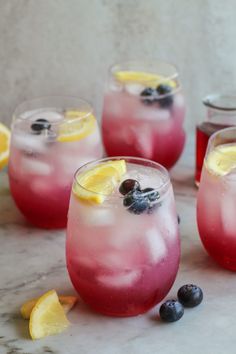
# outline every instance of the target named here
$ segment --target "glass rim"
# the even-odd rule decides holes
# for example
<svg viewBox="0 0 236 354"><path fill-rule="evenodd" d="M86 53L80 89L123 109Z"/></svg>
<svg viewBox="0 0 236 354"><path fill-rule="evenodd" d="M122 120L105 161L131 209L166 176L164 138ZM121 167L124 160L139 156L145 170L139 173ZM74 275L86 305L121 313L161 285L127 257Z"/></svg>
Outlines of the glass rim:
<svg viewBox="0 0 236 354"><path fill-rule="evenodd" d="M95 192L82 186L79 182L77 178L78 175L85 169L91 165L91 167L107 161L122 160L122 159L126 161L126 162L135 163L135 161L143 162L143 164L138 163L140 164L139 165L145 166L145 162L152 165L146 167L155 167L161 171L161 173L164 177L164 181L157 187L152 189L158 192L166 187L171 183L169 174L166 168L162 165L154 161L147 159L138 157L128 156L110 156L112 157L107 157L91 161L79 167L75 172L73 177L73 181L81 188L85 191L86 191L93 194L94 195L98 195L106 197L109 197L109 199L113 198L119 199L125 197L122 195L119 196L115 195L109 195L101 193ZM148 195L152 192L148 192L144 195ZM73 191L73 186L72 189Z"/></svg>
<svg viewBox="0 0 236 354"><path fill-rule="evenodd" d="M33 104L44 100L53 100L60 99L77 100L78 102L78 107L69 108L69 106L68 105L68 110L78 109L80 105L82 106L83 104L88 107L88 111L84 112L84 114L77 118L69 119L64 117L62 120L58 121L50 121L50 126L55 126L60 125L66 122L67 123L75 122L75 121L84 119L94 113L94 111L93 107L91 103L85 99L76 96L68 95L50 95L46 96L40 96L30 99L25 100L18 104L14 110L12 116L13 117L12 121L12 125L13 127L15 123L21 121L27 122L31 121L29 120L32 116L25 118L21 115L28 111L23 109L22 108L22 113L18 114L16 114L17 110L18 110L25 105L29 104ZM40 110L42 109L43 110L49 108L56 108L49 104L43 104L39 104L38 108L35 108L31 110L36 110L36 109ZM83 111L80 112L83 113ZM43 116L43 111L42 114Z"/></svg>
<svg viewBox="0 0 236 354"><path fill-rule="evenodd" d="M206 96L202 99L203 104L207 107L222 111L236 111L236 91L235 93L231 92L233 93L216 93L210 94ZM220 105L213 102L220 98L234 98L235 100L235 107L229 107Z"/></svg>
<svg viewBox="0 0 236 354"><path fill-rule="evenodd" d="M169 67L169 68L173 70L173 74L168 75L164 75L160 72L158 72L158 69L154 70L147 70L147 72L151 74L162 75L164 79L163 82L164 82L177 79L179 76L179 72L177 66L168 61L163 60L159 59L151 58L152 59L121 61L121 62L110 65L109 70L108 69L110 76L111 74L114 79L115 77L115 72L120 71L118 70L122 71L122 68L129 65L134 66L140 66L140 70L135 70L129 69L127 70L123 69L124 71L146 71L145 68L142 70L142 66L144 67L148 63L151 67L153 64L157 66L160 65L165 65ZM181 89L181 85L178 81L179 85L172 89L170 93L166 94L158 98L160 99L173 94ZM154 80L146 79L141 81L144 83L151 84Z"/></svg>

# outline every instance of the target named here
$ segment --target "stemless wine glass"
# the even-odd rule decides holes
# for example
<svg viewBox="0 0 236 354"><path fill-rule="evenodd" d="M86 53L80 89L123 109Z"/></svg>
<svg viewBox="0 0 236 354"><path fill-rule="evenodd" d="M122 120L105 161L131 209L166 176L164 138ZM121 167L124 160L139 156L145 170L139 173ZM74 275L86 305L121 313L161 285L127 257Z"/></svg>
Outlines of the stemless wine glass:
<svg viewBox="0 0 236 354"><path fill-rule="evenodd" d="M72 283L82 299L95 311L112 316L134 316L145 312L158 303L166 296L174 281L178 270L180 254L180 244L176 211L173 192L167 170L159 164L145 159L126 157L113 157L89 163L77 170L74 179L68 216L66 249L67 267ZM96 192L86 189L80 181L88 177L95 181L92 171L102 168L97 177L99 182L102 174L108 163L107 174L111 173L113 163L119 161L125 161L127 170L121 179L120 183L127 179L134 179L141 189L133 193L130 201L130 193L124 196L120 192L120 184L116 185L115 190L109 195ZM87 193L90 197L90 203L80 198ZM98 199L104 201L99 203L91 202ZM78 189L82 190L82 194L78 196Z"/></svg>
<svg viewBox="0 0 236 354"><path fill-rule="evenodd" d="M118 156L120 155L141 157L153 160L163 165L168 169L172 167L179 158L184 147L185 139L185 133L183 129L183 122L185 114L185 105L184 98L177 70L173 65L166 62L155 60L156 61L138 62L134 61L112 66L109 72L109 80L105 94L102 121L102 133L104 145L108 156Z"/></svg>
<svg viewBox="0 0 236 354"><path fill-rule="evenodd" d="M73 175L77 167L96 158L101 158L103 153L102 145L98 127L92 108L86 101L74 97L60 96L58 97L44 97L25 102L16 108L13 118L9 165L9 176L11 193L19 209L32 224L45 228L61 228L66 226L71 186L73 181Z"/></svg>
<svg viewBox="0 0 236 354"><path fill-rule="evenodd" d="M231 270L236 271L236 179L236 128L234 127L220 130L212 135L209 140L200 182L199 190L197 200L197 220L200 237L205 248L211 257L217 262L224 267Z"/></svg>

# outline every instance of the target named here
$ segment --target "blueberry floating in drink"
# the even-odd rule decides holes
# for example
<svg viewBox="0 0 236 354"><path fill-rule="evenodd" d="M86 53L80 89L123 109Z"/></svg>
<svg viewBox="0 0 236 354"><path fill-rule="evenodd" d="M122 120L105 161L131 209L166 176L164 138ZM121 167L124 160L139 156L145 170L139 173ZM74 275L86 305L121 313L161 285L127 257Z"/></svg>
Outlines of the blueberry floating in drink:
<svg viewBox="0 0 236 354"><path fill-rule="evenodd" d="M36 121L31 125L31 129L34 133L39 134L44 130L49 130L51 127L51 125L48 120L47 120L43 118L38 118L40 119L36 119Z"/></svg>
<svg viewBox="0 0 236 354"><path fill-rule="evenodd" d="M148 210L149 206L149 202L147 198L143 197L143 195L141 191L136 190L129 192L125 197L122 204L126 207L128 207L128 211L134 214L135 214L139 215Z"/></svg>
<svg viewBox="0 0 236 354"><path fill-rule="evenodd" d="M127 179L125 180L124 180L121 184L119 188L119 192L123 195L125 195L131 191L136 190L140 190L140 186L139 182L133 179Z"/></svg>
<svg viewBox="0 0 236 354"><path fill-rule="evenodd" d="M156 91L158 95L158 101L159 105L163 108L167 108L171 106L173 103L173 94L171 94L172 90L171 86L170 86L166 84L161 84L157 86ZM161 96L166 96L162 98Z"/></svg>
<svg viewBox="0 0 236 354"><path fill-rule="evenodd" d="M160 196L158 192L153 188L147 187L149 188L146 188L142 190L142 194L149 199L149 201L153 202L160 198Z"/></svg>
<svg viewBox="0 0 236 354"><path fill-rule="evenodd" d="M157 205L156 201L160 198L160 194L153 188L149 187L142 190L139 182L133 179L125 179L121 184L119 188L119 192L125 196L123 201L123 205L127 208L129 212L136 214L141 214L145 212L152 213L156 209Z"/></svg>
<svg viewBox="0 0 236 354"><path fill-rule="evenodd" d="M144 102L146 104L152 104L154 100L155 94L155 90L153 88L149 87L146 88L142 91L140 95L142 98L142 102Z"/></svg>

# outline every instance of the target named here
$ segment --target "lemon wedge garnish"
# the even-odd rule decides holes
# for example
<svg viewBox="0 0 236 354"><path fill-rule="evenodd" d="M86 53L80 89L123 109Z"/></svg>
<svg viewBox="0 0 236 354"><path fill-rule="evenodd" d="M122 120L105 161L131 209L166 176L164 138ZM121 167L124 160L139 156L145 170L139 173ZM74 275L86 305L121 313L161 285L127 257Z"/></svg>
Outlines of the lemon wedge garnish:
<svg viewBox="0 0 236 354"><path fill-rule="evenodd" d="M176 86L176 81L167 79L163 76L145 72L131 71L119 71L114 73L116 80L124 84L127 83L136 83L145 84L151 87L155 87L159 85L160 84L166 84L173 88L177 87Z"/></svg>
<svg viewBox="0 0 236 354"><path fill-rule="evenodd" d="M57 140L60 142L68 142L77 141L83 139L92 133L96 128L96 120L95 118L92 114L88 113L87 116L85 112L81 112L77 110L69 110L65 112L65 117L67 120L62 123L59 128L59 134Z"/></svg>
<svg viewBox="0 0 236 354"><path fill-rule="evenodd" d="M73 191L76 196L80 199L84 201L91 202L97 204L103 203L107 196L111 195L124 174L126 173L126 164L125 160L118 160L116 161L109 161L98 165L84 172L77 176L77 182L74 183L73 187Z"/></svg>
<svg viewBox="0 0 236 354"><path fill-rule="evenodd" d="M208 155L205 161L205 166L206 164L207 169L214 173L214 174L222 176L228 174L232 169L236 168L236 144L225 144L223 145L219 145L212 150Z"/></svg>
<svg viewBox="0 0 236 354"><path fill-rule="evenodd" d="M77 297L73 296L65 296L61 295L63 296L58 296L60 303L62 306L65 313L68 313L76 303L78 299ZM24 319L29 319L33 308L37 302L39 298L34 298L30 300L29 300L25 303L22 305L20 310L21 314Z"/></svg>
<svg viewBox="0 0 236 354"><path fill-rule="evenodd" d="M1 123L0 124L0 170L7 165L8 161L9 153L10 135L10 131L6 126Z"/></svg>
<svg viewBox="0 0 236 354"><path fill-rule="evenodd" d="M30 334L33 339L39 339L43 337L60 333L64 330L69 326L69 322L67 319L62 306L59 301L58 295L55 290L51 290L45 294L40 297L33 308L30 316L29 327Z"/></svg>

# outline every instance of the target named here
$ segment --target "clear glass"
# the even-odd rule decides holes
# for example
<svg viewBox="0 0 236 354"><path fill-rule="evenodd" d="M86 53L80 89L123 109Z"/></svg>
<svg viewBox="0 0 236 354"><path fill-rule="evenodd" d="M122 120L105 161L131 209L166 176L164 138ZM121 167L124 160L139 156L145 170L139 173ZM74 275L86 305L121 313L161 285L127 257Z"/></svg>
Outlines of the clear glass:
<svg viewBox="0 0 236 354"><path fill-rule="evenodd" d="M231 144L235 145L236 152L236 127L221 130L212 135L209 141L202 172L197 199L197 218L198 228L201 240L205 248L211 257L217 262L224 267L231 270L236 271L236 212L236 170L234 169L228 173L223 175L216 174L207 167L206 161L209 154L213 149L220 145ZM223 161L229 161L229 156L222 153ZM236 166L236 154L230 158L235 159Z"/></svg>
<svg viewBox="0 0 236 354"><path fill-rule="evenodd" d="M207 114L203 121L197 125L196 130L196 148L195 171L195 182L198 187L199 185L203 163L207 147L208 141L211 135L220 130L231 126L236 125L236 94L212 94L207 96L203 99L203 103L207 110Z"/></svg>
<svg viewBox="0 0 236 354"><path fill-rule="evenodd" d="M103 151L99 129L90 104L83 100L75 97L60 96L58 97L44 97L25 102L16 108L13 117L9 165L9 177L11 192L16 204L27 220L36 226L46 228L61 228L66 226L71 186L76 168L91 160L102 157ZM46 120L41 122L38 118Z"/></svg>
<svg viewBox="0 0 236 354"><path fill-rule="evenodd" d="M87 164L78 170L75 175L72 191L68 216L66 249L67 267L72 283L82 299L95 311L112 316L133 316L146 312L164 298L170 289L175 279L179 267L180 249L180 243L174 197L167 170L157 163L145 159L126 157L112 157ZM152 213L144 213L139 215L131 214L123 204L123 196L119 193L118 189L101 204L89 204L81 201L74 193L77 183L78 176L85 171L102 162L121 159L125 159L127 167L127 172L123 179L133 178L139 181L142 187L154 186L160 197L157 204Z"/></svg>
<svg viewBox="0 0 236 354"><path fill-rule="evenodd" d="M178 73L175 67L171 64L156 60L151 62L137 62L133 61L114 66L110 69L108 85L105 94L102 119L102 133L104 145L108 156L117 156L121 155L134 156L150 159L159 163L169 169L176 163L180 156L184 147L185 139L185 133L183 129L183 122L185 114L185 104ZM129 75L134 75L133 80L130 76L128 80L122 80L119 73L125 73ZM152 95L146 96L150 90L151 88ZM163 93L157 93L156 87L159 91Z"/></svg>

